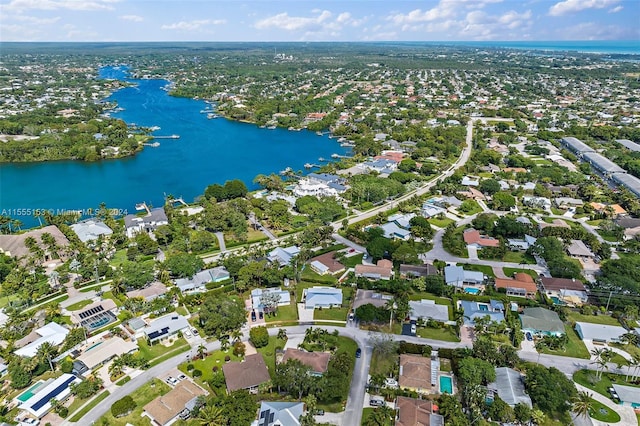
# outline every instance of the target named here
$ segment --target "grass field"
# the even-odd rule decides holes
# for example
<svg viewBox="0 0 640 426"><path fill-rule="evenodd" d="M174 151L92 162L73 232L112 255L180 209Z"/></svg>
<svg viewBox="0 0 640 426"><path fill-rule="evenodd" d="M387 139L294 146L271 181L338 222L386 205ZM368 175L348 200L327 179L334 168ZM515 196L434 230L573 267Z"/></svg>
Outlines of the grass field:
<svg viewBox="0 0 640 426"><path fill-rule="evenodd" d="M347 308L326 308L322 309L315 309L314 314L314 320L327 320L346 321L349 309Z"/></svg>
<svg viewBox="0 0 640 426"><path fill-rule="evenodd" d="M297 305L293 304L285 306L279 306L278 308L277 315L269 315L265 316L265 320L267 323L281 321L294 321L298 319Z"/></svg>
<svg viewBox="0 0 640 426"><path fill-rule="evenodd" d="M388 377L394 372L398 364L399 356L395 353L384 356L377 353L379 352L374 352L372 356L370 370L370 375L381 374Z"/></svg>
<svg viewBox="0 0 640 426"><path fill-rule="evenodd" d="M89 304L93 303L93 300L89 299L90 300L84 300L80 301L68 306L67 310L71 311L75 311L80 310L86 306L90 305Z"/></svg>
<svg viewBox="0 0 640 426"><path fill-rule="evenodd" d="M534 280L538 277L538 273L537 272L533 270L527 269L514 268L504 267L503 270L504 274L508 277L510 277L514 275L512 274L519 273L525 273L531 276Z"/></svg>
<svg viewBox="0 0 640 426"><path fill-rule="evenodd" d="M130 395L136 403L136 408L129 415L115 419L109 410L96 424L106 424L114 426L123 426L129 424L136 426L143 426L152 425L148 417L142 417L143 407L148 403L157 397L168 393L171 388L168 385L157 379L154 379L141 387Z"/></svg>
<svg viewBox="0 0 640 426"><path fill-rule="evenodd" d="M518 252L507 251L503 257L501 261L514 263L533 264L537 264L534 258L526 253Z"/></svg>
<svg viewBox="0 0 640 426"><path fill-rule="evenodd" d="M608 388L614 383L634 387L640 387L640 386L636 386L630 383L625 382L625 376L606 372L603 372L599 381L596 377L596 371L585 370L581 370L574 373L573 378L574 381L586 387L595 391L608 398L611 398L608 392Z"/></svg>
<svg viewBox="0 0 640 426"><path fill-rule="evenodd" d="M433 225L440 228L445 228L450 224L454 222L453 220L445 217L446 218L441 219L433 217L428 219L428 222Z"/></svg>
<svg viewBox="0 0 640 426"><path fill-rule="evenodd" d="M567 317L572 321L579 322L583 322L608 325L619 326L621 325L617 319L612 317L608 315L584 315L577 312L570 312Z"/></svg>
<svg viewBox="0 0 640 426"><path fill-rule="evenodd" d="M363 253L357 255L345 258L344 263L345 267L348 268L353 268L357 265L362 263L362 260L364 255Z"/></svg>
<svg viewBox="0 0 640 426"><path fill-rule="evenodd" d="M420 327L416 330L419 337L452 342L458 342L460 341L454 332L449 327L445 328L438 328Z"/></svg>
<svg viewBox="0 0 640 426"><path fill-rule="evenodd" d="M557 351L545 348L538 351L542 353L576 358L589 359L590 355L586 347L575 331L569 324L565 324L565 331L569 339L569 340L564 349L561 349Z"/></svg>
<svg viewBox="0 0 640 426"><path fill-rule="evenodd" d="M151 346L148 345L145 339L141 338L137 340L139 348L141 354L150 362L156 359L164 356L170 353L174 353L181 349L188 350L189 346L187 342L184 338L180 338L176 339L174 343L170 346L166 346L162 344L158 343Z"/></svg>
<svg viewBox="0 0 640 426"><path fill-rule="evenodd" d="M315 285L320 285L324 284L329 285L333 285L337 283L337 278L329 274L325 275L321 275L312 270L310 267L305 267L301 274L301 280L310 282L321 283Z"/></svg>
<svg viewBox="0 0 640 426"><path fill-rule="evenodd" d="M475 265L469 264L460 263L456 264L459 266L463 266L464 269L467 270L482 272L485 275L491 277L495 277L495 275L491 266L485 265Z"/></svg>
<svg viewBox="0 0 640 426"><path fill-rule="evenodd" d="M609 408L603 404L591 398L592 408L589 412L589 414L593 419L607 423L618 423L621 419L617 412Z"/></svg>
<svg viewBox="0 0 640 426"><path fill-rule="evenodd" d="M369 426L373 425L380 426L393 426L395 423L395 419L391 416L382 423L378 422L379 421L373 419L374 411L375 413L376 408L367 407L363 409L363 412L361 426ZM390 412L394 413L393 411Z"/></svg>
<svg viewBox="0 0 640 426"><path fill-rule="evenodd" d="M202 360L195 360L179 365L179 370L191 376L192 376L192 370L191 372L187 370L187 364L193 364L195 370L199 370L203 373L201 377L195 378L196 382L202 385L208 390L208 386L204 383L212 379L213 375L213 367L217 366L220 372L225 362L225 356L229 356L231 361L240 361L241 359L233 354L231 349L225 352L218 350L213 352L212 352Z"/></svg>
<svg viewBox="0 0 640 426"><path fill-rule="evenodd" d="M277 347L283 348L287 341L278 339L277 340L276 336L270 336L268 345L262 348L257 349L258 352L261 353L265 361L265 363L269 371L270 376L274 378L275 372L275 352Z"/></svg>
<svg viewBox="0 0 640 426"><path fill-rule="evenodd" d="M110 394L109 391L105 391L100 394L86 406L76 413L73 413L71 409L74 405L75 401L71 405L69 411L72 415L69 419L72 422L77 422L87 413L96 406ZM79 406L82 404L78 404L78 408ZM83 402L86 400L82 400ZM76 410L76 408L73 409Z"/></svg>

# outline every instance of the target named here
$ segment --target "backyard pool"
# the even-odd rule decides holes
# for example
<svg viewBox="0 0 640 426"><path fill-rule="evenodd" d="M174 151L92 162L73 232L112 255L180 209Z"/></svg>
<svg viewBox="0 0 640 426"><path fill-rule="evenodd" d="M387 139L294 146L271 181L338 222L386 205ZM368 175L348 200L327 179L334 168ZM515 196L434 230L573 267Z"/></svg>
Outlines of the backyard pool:
<svg viewBox="0 0 640 426"><path fill-rule="evenodd" d="M16 398L18 400L21 402L25 402L31 398L41 386L43 386L44 382L40 381L23 393Z"/></svg>
<svg viewBox="0 0 640 426"><path fill-rule="evenodd" d="M468 287L469 288L465 288L464 290L466 293L475 295L479 294L481 290L480 289Z"/></svg>
<svg viewBox="0 0 640 426"><path fill-rule="evenodd" d="M444 393L453 394L453 391L452 378L448 376L440 376L440 393Z"/></svg>

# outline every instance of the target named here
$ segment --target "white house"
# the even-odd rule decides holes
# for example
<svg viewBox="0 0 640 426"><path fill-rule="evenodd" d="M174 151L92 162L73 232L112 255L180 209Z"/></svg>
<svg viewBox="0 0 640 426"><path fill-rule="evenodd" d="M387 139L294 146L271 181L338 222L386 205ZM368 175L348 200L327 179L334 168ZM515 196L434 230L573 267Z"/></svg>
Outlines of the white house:
<svg viewBox="0 0 640 426"><path fill-rule="evenodd" d="M587 340L596 343L605 343L620 342L622 336L628 332L624 327L592 323L576 322L575 329L582 340Z"/></svg>
<svg viewBox="0 0 640 426"><path fill-rule="evenodd" d="M343 299L342 289L338 288L319 286L315 286L305 290L305 308L310 309L320 308L341 307Z"/></svg>
<svg viewBox="0 0 640 426"><path fill-rule="evenodd" d="M51 322L39 328L33 332L36 339L22 347L14 351L14 354L20 356L30 358L35 356L39 347L46 342L56 346L60 345L65 339L69 332L68 329L54 322Z"/></svg>

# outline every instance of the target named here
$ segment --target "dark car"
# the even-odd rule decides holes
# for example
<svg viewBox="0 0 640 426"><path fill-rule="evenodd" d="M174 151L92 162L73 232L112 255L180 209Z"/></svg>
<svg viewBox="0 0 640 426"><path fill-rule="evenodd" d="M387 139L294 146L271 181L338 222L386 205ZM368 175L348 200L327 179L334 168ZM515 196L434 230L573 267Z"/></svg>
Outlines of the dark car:
<svg viewBox="0 0 640 426"><path fill-rule="evenodd" d="M256 313L257 312L253 311L251 313L251 321L254 322L256 321Z"/></svg>
<svg viewBox="0 0 640 426"><path fill-rule="evenodd" d="M532 337L531 333L529 332L526 333L526 338L528 341L532 341L533 340Z"/></svg>
<svg viewBox="0 0 640 426"><path fill-rule="evenodd" d="M356 353L355 351L355 356L356 358L360 358L361 356L362 351L361 348L357 348Z"/></svg>
<svg viewBox="0 0 640 426"><path fill-rule="evenodd" d="M264 315L262 311L259 311L259 319L263 319Z"/></svg>

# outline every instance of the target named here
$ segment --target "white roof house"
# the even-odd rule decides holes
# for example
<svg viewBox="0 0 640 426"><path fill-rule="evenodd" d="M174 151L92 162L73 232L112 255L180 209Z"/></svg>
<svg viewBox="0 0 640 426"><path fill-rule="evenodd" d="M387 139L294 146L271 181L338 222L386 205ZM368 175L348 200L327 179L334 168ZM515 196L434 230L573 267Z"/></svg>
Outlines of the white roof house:
<svg viewBox="0 0 640 426"><path fill-rule="evenodd" d="M199 272L189 278L181 278L175 280L175 284L182 292L193 291L195 292L200 291L204 291L207 283L223 281L230 278L229 272L223 267L215 267L217 268L206 269Z"/></svg>
<svg viewBox="0 0 640 426"><path fill-rule="evenodd" d="M621 326L616 326L582 322L576 322L575 329L582 340L591 340L597 342L616 342L620 341L620 337L628 332L626 329Z"/></svg>
<svg viewBox="0 0 640 426"><path fill-rule="evenodd" d="M423 299L419 301L409 301L410 311L409 315L411 320L426 319L432 319L438 321L445 322L449 320L448 309L447 305L442 305L436 304L434 300Z"/></svg>
<svg viewBox="0 0 640 426"><path fill-rule="evenodd" d="M305 308L310 309L321 307L326 307L341 306L343 298L342 289L330 287L317 286L306 289L305 294Z"/></svg>
<svg viewBox="0 0 640 426"><path fill-rule="evenodd" d="M444 268L445 280L446 284L460 287L465 284L481 284L484 280L484 275L482 272L474 271L468 271L464 270L462 266L450 265Z"/></svg>
<svg viewBox="0 0 640 426"><path fill-rule="evenodd" d="M44 343L48 342L55 346L60 345L65 339L70 330L54 322L51 322L34 331L41 337L21 348L14 351L15 355L31 358L35 356L39 347Z"/></svg>
<svg viewBox="0 0 640 426"><path fill-rule="evenodd" d="M53 398L60 402L64 401L70 394L70 385L73 383L79 383L81 380L73 374L64 373L59 377L46 385L38 389L36 393L30 398L20 405L20 409L25 410L37 418L41 418L52 408L50 402Z"/></svg>
<svg viewBox="0 0 640 426"><path fill-rule="evenodd" d="M145 334L152 343L169 337L181 331L190 327L190 324L184 316L173 313L168 315L158 318L149 325L144 331Z"/></svg>
<svg viewBox="0 0 640 426"><path fill-rule="evenodd" d="M488 388L498 394L499 397L510 406L513 407L520 402L532 408L532 402L530 397L526 393L522 375L517 371L507 367L495 368L496 378L495 382L489 384Z"/></svg>
<svg viewBox="0 0 640 426"><path fill-rule="evenodd" d="M296 246L292 246L284 248L278 247L271 251L268 255L268 259L272 262L278 262L281 266L285 266L289 265L292 259L300 252L300 248Z"/></svg>
<svg viewBox="0 0 640 426"><path fill-rule="evenodd" d="M627 406L631 406L635 408L640 407L640 388L616 384L612 384L612 386L620 398L621 404Z"/></svg>
<svg viewBox="0 0 640 426"><path fill-rule="evenodd" d="M88 241L97 239L101 235L110 235L114 232L107 225L100 221L92 219L87 219L87 220L73 224L70 227L76 234L83 243Z"/></svg>
<svg viewBox="0 0 640 426"><path fill-rule="evenodd" d="M264 310L262 299L263 295L267 294L271 294L279 296L278 302L278 306L283 306L290 305L291 301L291 297L289 291L283 290L280 288L270 288L264 289L259 288L251 290L252 305L254 309Z"/></svg>

